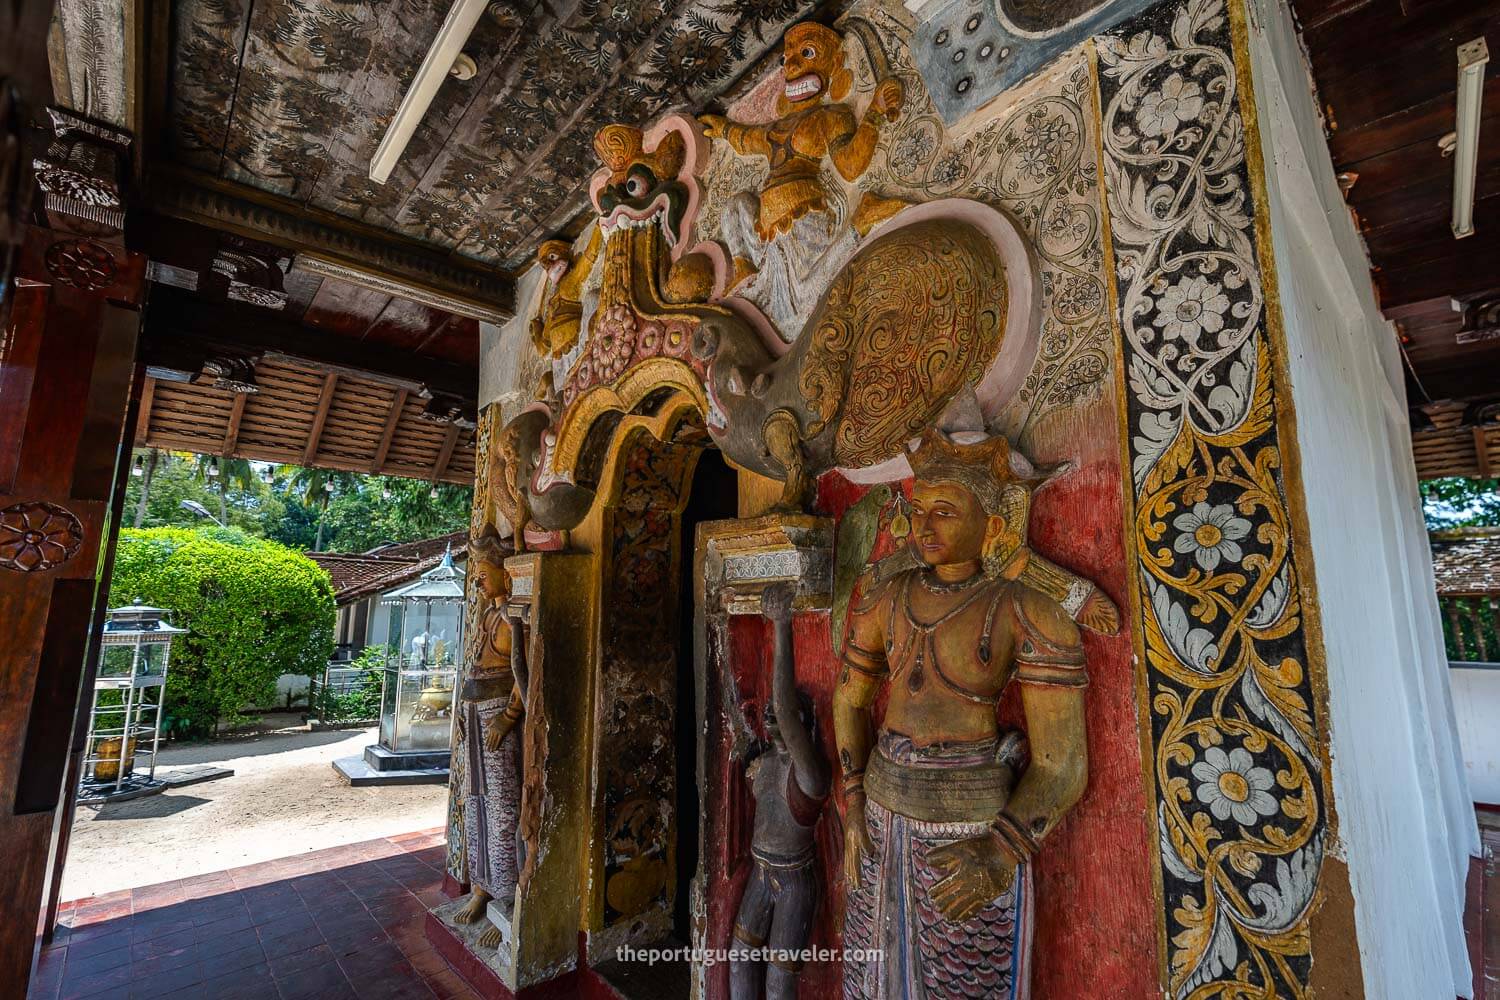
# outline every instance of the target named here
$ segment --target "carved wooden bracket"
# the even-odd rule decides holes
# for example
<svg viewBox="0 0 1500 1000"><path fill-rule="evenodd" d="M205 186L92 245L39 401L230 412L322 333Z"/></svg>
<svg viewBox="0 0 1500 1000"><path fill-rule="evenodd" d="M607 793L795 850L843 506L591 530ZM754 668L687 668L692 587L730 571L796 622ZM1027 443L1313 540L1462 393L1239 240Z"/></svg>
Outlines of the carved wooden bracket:
<svg viewBox="0 0 1500 1000"><path fill-rule="evenodd" d="M419 416L422 420L440 424L453 425L461 429L472 430L477 427L477 416L474 406L471 402L449 394L439 392L432 394Z"/></svg>
<svg viewBox="0 0 1500 1000"><path fill-rule="evenodd" d="M212 296L277 310L284 308L288 298L283 280L291 265L291 257L277 247L261 242L226 234L209 268L198 277L198 290L207 292Z"/></svg>
<svg viewBox="0 0 1500 1000"><path fill-rule="evenodd" d="M219 390L240 394L254 393L259 390L254 369L264 354L211 344L189 347L175 341L165 349L157 347L145 357L148 376L164 381L207 385Z"/></svg>
<svg viewBox="0 0 1500 1000"><path fill-rule="evenodd" d="M1477 295L1454 300L1455 310L1463 313L1463 324L1455 338L1457 344L1468 344L1500 339L1500 292L1490 291Z"/></svg>
<svg viewBox="0 0 1500 1000"><path fill-rule="evenodd" d="M203 364L198 375L192 378L193 382L200 384L211 384L214 388L238 394L248 394L258 392L259 388L255 375L255 367L260 358L256 356L245 355L241 356L223 355L209 358Z"/></svg>
<svg viewBox="0 0 1500 1000"><path fill-rule="evenodd" d="M43 197L43 204L50 226L55 230L117 242L123 231L125 216L121 171L132 140L130 133L116 127L96 122L59 108L49 107L47 111L54 137L43 155L32 159L32 170Z"/></svg>

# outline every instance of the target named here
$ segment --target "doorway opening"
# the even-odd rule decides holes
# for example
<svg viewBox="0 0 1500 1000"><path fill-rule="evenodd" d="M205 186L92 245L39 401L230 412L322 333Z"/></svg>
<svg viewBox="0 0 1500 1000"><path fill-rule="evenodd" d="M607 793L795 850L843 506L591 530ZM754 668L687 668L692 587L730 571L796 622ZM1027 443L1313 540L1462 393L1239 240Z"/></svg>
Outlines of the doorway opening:
<svg viewBox="0 0 1500 1000"><path fill-rule="evenodd" d="M110 595L98 662L87 678L76 723L83 754L75 767L52 890L61 904L137 891L167 879L206 878L229 868L278 862L289 855L439 828L447 817L446 777L435 773L427 785L404 784L375 795L335 776L342 761L366 764L373 748L436 744L447 758L453 664L462 654L463 578L472 490L467 486L330 470L146 446L135 450L121 489L122 530L109 562ZM290 843L276 833L292 813L308 830ZM403 599L401 592L439 584L447 595Z"/></svg>
<svg viewBox="0 0 1500 1000"><path fill-rule="evenodd" d="M693 642L695 541L699 524L737 516L738 475L711 446L697 419L684 419L660 440L643 427L630 431L617 447L618 482L614 485L604 545L605 569L604 639L600 664L603 726L598 747L603 843L603 895L600 928L589 945L595 969L623 996L643 1000L685 1000L691 993L691 968L686 961L648 965L614 960L617 947L684 947L693 943L692 888L701 858L699 760L702 727Z"/></svg>
<svg viewBox="0 0 1500 1000"><path fill-rule="evenodd" d="M695 541L698 524L736 517L738 505L738 477L717 449L706 449L697 463L680 526L681 559L677 584L677 667L675 737L677 752L677 833L675 874L679 891L675 895L672 924L673 937L685 943L692 940L690 888L700 862L700 805L702 789L698 785L699 761L699 736L702 720L698 718L696 671L694 660L694 597Z"/></svg>

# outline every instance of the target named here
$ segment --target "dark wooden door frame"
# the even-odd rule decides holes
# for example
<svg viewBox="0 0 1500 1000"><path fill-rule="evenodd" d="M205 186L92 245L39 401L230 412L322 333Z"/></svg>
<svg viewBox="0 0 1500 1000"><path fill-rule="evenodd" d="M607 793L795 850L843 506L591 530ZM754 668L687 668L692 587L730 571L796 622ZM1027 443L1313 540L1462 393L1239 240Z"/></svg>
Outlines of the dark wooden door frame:
<svg viewBox="0 0 1500 1000"><path fill-rule="evenodd" d="M120 442L117 448L116 470L111 496L98 584L76 704L61 808L57 810L50 849L45 911L42 926L42 944L51 943L55 933L61 897L62 882L76 809L93 701L91 695L101 656L101 642L107 609L111 601L110 588L133 453L132 440L140 408L145 368L136 364Z"/></svg>
<svg viewBox="0 0 1500 1000"><path fill-rule="evenodd" d="M25 996L35 957L55 845L70 792L66 780L86 653L100 593L99 576L111 529L110 509L129 437L124 431L136 364L145 259L113 244L30 226L23 233L14 298L0 356L0 617L8 637L0 647L0 844L5 845L6 863L0 866L0 898L6 907L0 925L0 996Z"/></svg>

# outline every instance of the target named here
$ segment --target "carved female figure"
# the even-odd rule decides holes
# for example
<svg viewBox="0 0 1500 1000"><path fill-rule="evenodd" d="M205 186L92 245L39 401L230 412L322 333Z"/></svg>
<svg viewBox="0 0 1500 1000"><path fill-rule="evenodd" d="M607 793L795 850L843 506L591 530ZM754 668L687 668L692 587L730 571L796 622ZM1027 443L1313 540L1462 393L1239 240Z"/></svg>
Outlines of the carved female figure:
<svg viewBox="0 0 1500 1000"><path fill-rule="evenodd" d="M1027 996L1033 895L1026 862L1081 794L1088 779L1083 690L1087 682L1078 626L1058 602L1020 581L1020 568L987 556L1003 549L1002 539L1025 528L1005 525L1006 492L1023 488L1003 437L961 444L931 430L909 456L914 472L911 541L922 564L873 587L853 611L835 703L835 722L847 809L844 869L849 888L845 947L883 950L883 961L845 966L845 998L1007 998ZM1031 760L1023 769L1020 735L1000 732L995 705L1011 681L1020 683ZM888 707L877 733L870 710L882 688L889 689Z"/></svg>
<svg viewBox="0 0 1500 1000"><path fill-rule="evenodd" d="M799 951L805 948L818 898L814 867L814 828L830 786L829 768L813 741L810 717L802 717L795 687L791 626L794 587L783 583L766 589L762 598L763 611L775 626L772 703L765 719L770 748L750 763L749 773L756 809L751 845L753 869L743 894L734 927L734 948ZM730 977L732 1000L795 1000L801 962L774 956L768 961L733 960Z"/></svg>
<svg viewBox="0 0 1500 1000"><path fill-rule="evenodd" d="M495 533L484 533L470 543L470 574L482 597L480 650L462 687L459 723L465 731L467 789L464 799L464 823L471 891L468 903L453 916L457 923L471 923L484 917L492 898L508 908L514 897L519 870L517 840L521 787L519 734L514 731L523 714L522 646L518 623L507 617L508 579L502 562L506 553ZM491 923L480 937L480 945L493 948L500 943L501 931Z"/></svg>

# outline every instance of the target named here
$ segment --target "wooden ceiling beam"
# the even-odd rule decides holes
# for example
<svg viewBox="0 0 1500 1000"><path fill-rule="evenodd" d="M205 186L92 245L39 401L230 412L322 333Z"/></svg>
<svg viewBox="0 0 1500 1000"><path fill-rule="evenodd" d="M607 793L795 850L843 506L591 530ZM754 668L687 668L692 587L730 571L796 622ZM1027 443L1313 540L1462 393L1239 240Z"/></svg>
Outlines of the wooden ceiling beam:
<svg viewBox="0 0 1500 1000"><path fill-rule="evenodd" d="M404 349L338 336L320 336L302 325L238 303L210 303L180 289L157 284L147 306L143 324L142 353L145 364L196 371L204 357L220 353L256 355L278 354L317 366L413 387L421 386L432 393L457 398L469 413L477 413L478 379L475 367L420 355Z"/></svg>
<svg viewBox="0 0 1500 1000"><path fill-rule="evenodd" d="M242 392L236 392L234 396L223 442L223 452L226 457L232 457L238 443L239 434L246 406L250 393Z"/></svg>
<svg viewBox="0 0 1500 1000"><path fill-rule="evenodd" d="M303 466L311 466L315 461L322 435L333 400L339 374L330 371L325 376L309 435L303 454Z"/></svg>
<svg viewBox="0 0 1500 1000"><path fill-rule="evenodd" d="M1486 242L1475 240L1471 246L1466 246L1453 257L1429 260L1407 266L1399 261L1394 261L1382 268L1377 275L1382 310L1443 297L1461 297L1493 289L1500 274L1500 240L1492 234Z"/></svg>
<svg viewBox="0 0 1500 1000"><path fill-rule="evenodd" d="M435 482L443 477L447 470L457 442L460 430L458 424L449 424L442 447L434 464L431 478Z"/></svg>
<svg viewBox="0 0 1500 1000"><path fill-rule="evenodd" d="M307 263L325 268L314 273L329 274L395 294L399 290L420 302L425 292L471 305L492 322L514 315L515 283L511 275L370 225L206 173L164 163L154 167L147 205L162 215L273 244L308 255Z"/></svg>
<svg viewBox="0 0 1500 1000"><path fill-rule="evenodd" d="M409 394L406 388L397 388L388 412L380 441L368 472L379 475L383 471L389 451Z"/></svg>
<svg viewBox="0 0 1500 1000"><path fill-rule="evenodd" d="M147 439L148 435L156 385L156 379L147 376L144 380L134 440L138 444L143 444Z"/></svg>

